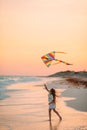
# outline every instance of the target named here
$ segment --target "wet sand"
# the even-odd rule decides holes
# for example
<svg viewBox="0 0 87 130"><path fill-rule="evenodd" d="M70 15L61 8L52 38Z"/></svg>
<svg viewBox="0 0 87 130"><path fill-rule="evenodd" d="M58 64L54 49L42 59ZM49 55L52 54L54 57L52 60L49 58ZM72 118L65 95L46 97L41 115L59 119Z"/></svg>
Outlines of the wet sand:
<svg viewBox="0 0 87 130"><path fill-rule="evenodd" d="M7 90L10 90L6 92L7 97L3 100L0 100L0 130L87 130L87 111L75 109L75 105L74 102L72 107L71 104L73 103L70 102L77 100L78 103L79 98L76 97L77 94L78 96L80 91L79 91L74 95L70 96L70 92L71 93L73 92L67 89L69 89L66 85L59 84L59 83L55 81L56 82L49 82L48 85L49 88L54 87L61 97L59 98L57 98L57 109L61 115L63 119L61 122L60 122L58 117L54 114L56 113L52 113L52 120L51 124L48 120L48 95L47 91L43 88L43 83L34 84L30 84L26 83L12 85L7 87ZM85 107L87 106L86 102L82 102ZM81 97L85 98L84 97L84 93L83 91ZM86 92L86 97L85 97L87 100L87 94ZM68 106L68 102L72 103L70 104ZM87 89L85 89L86 91L87 93ZM84 99L79 99L82 100Z"/></svg>

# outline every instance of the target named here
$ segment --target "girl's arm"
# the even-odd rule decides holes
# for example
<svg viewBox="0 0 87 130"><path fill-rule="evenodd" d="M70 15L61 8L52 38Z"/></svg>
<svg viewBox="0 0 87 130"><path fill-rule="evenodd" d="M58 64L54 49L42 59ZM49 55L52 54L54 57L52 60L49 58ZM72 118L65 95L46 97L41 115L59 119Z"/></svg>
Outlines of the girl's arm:
<svg viewBox="0 0 87 130"><path fill-rule="evenodd" d="M46 84L44 84L46 90L49 92L49 89L48 89Z"/></svg>

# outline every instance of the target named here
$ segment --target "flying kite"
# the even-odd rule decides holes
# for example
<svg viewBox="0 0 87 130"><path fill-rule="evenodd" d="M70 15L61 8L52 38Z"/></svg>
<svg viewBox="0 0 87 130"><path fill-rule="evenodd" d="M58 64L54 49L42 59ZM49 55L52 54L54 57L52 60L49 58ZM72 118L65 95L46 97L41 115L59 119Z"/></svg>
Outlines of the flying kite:
<svg viewBox="0 0 87 130"><path fill-rule="evenodd" d="M53 65L60 63L63 63L67 65L73 65L71 64L66 62L55 58L55 53L60 53L67 54L64 52L58 52L52 51L54 52L51 52L42 56L41 58L43 62L44 62L47 67L49 67L52 63L52 61L56 61Z"/></svg>

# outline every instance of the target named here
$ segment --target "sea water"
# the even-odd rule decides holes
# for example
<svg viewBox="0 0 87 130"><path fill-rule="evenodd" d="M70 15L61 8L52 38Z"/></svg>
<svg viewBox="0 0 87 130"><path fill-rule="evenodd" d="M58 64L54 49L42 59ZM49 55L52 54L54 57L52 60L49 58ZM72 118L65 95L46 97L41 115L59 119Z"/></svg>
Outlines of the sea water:
<svg viewBox="0 0 87 130"><path fill-rule="evenodd" d="M0 76L0 100L2 100L6 98L7 98L6 92L10 91L9 92L14 90L12 89L13 90L9 89L11 90L7 89L7 86L14 85L12 84L26 83L33 83L34 81L34 83L38 82L49 81L55 78L44 77L38 76Z"/></svg>
<svg viewBox="0 0 87 130"><path fill-rule="evenodd" d="M44 78L37 77L25 76L0 76L0 88L3 87L17 83L31 82L35 82L40 81Z"/></svg>
<svg viewBox="0 0 87 130"><path fill-rule="evenodd" d="M21 83L25 83L38 82L43 80L47 78L38 77L26 76L0 76L0 100L4 99L5 97L6 99L6 95L5 92L9 91L7 88L6 90L7 86L9 86L15 84ZM11 91L12 90L10 90L10 91Z"/></svg>

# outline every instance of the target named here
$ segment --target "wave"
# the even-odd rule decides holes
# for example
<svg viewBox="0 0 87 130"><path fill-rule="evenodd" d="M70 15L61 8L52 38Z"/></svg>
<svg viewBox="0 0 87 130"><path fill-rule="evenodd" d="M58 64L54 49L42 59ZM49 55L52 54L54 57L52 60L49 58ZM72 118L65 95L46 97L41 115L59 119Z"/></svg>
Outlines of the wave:
<svg viewBox="0 0 87 130"><path fill-rule="evenodd" d="M23 76L0 76L0 87L2 87L10 85L17 83L31 82L35 82L40 81L43 79L39 77Z"/></svg>

